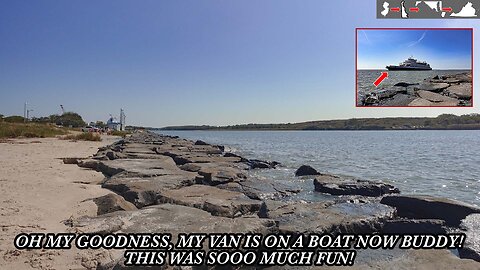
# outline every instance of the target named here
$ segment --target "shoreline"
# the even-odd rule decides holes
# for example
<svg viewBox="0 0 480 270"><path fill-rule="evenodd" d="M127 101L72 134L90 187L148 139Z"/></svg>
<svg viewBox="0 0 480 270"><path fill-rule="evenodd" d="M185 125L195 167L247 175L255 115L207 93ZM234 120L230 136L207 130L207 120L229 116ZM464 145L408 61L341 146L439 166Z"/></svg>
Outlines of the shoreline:
<svg viewBox="0 0 480 270"><path fill-rule="evenodd" d="M47 181L47 191L35 184L32 189L38 196L31 194L15 200L24 205L17 222L22 228L18 231L9 231L2 241L0 263L13 268L38 268L42 269L63 268L110 269L123 267L123 250L90 250L16 251L4 245L11 245L15 233L43 231L58 232L107 233L172 233L174 240L181 232L218 233L334 233L444 233L449 229L459 230L464 218L477 217L480 208L451 200L428 196L404 196L394 186L378 182L364 181L344 176L324 174L309 166L302 166L290 177L311 181L311 191L332 195L327 202L289 201L299 191L271 180L254 178L247 172L253 170L274 170L283 166L275 161L249 159L227 151L224 146L147 132L133 134L125 139L112 138L102 142L73 142L50 139L14 140L29 143L16 145L0 144L0 149L17 148L18 155L0 157L12 160L8 167L16 171L25 164L20 161L27 156L32 163L39 155L48 156L43 163L21 173L34 174L39 183L57 176L56 181ZM381 269L386 267L439 269L449 265L463 270L480 266L479 252L470 242L459 254L466 259L460 259L447 250L407 250L381 251L367 250L359 253L356 264L348 269ZM10 192L24 192L21 187L37 183L12 171L8 176ZM36 221L40 227L29 227L28 211L50 214ZM474 219L465 225L467 235L475 235L478 222ZM327 267L316 267L310 269L343 269ZM8 222L1 214L0 224ZM0 181L0 187L5 191L4 181ZM45 149L54 149L46 154L41 151ZM15 181L16 176L24 182ZM15 219L7 218L12 224Z"/></svg>

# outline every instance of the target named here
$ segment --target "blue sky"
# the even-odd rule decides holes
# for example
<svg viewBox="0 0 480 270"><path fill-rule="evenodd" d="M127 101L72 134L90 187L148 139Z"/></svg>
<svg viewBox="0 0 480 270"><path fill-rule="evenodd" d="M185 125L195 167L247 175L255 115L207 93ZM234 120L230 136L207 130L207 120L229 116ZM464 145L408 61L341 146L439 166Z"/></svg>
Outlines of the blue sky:
<svg viewBox="0 0 480 270"><path fill-rule="evenodd" d="M110 113L117 115L121 106L125 109L128 124L155 126L191 124L208 124L219 125L245 123L271 123L360 117L407 116L433 116L443 113L465 114L480 111L476 108L429 109L355 108L355 27L475 27L479 20L376 20L375 1L342 0L332 1L305 0L301 1L269 0L260 1L188 0L105 1L101 0L33 1L2 1L0 7L0 114L23 114L23 103L27 101L36 116L60 113L60 103L68 110L79 112L87 120L106 120ZM473 77L478 81L478 71Z"/></svg>
<svg viewBox="0 0 480 270"><path fill-rule="evenodd" d="M358 69L384 69L386 65L397 64L411 56L429 63L433 69L471 69L471 63L472 33L470 30L426 30L389 30L363 29L358 31Z"/></svg>

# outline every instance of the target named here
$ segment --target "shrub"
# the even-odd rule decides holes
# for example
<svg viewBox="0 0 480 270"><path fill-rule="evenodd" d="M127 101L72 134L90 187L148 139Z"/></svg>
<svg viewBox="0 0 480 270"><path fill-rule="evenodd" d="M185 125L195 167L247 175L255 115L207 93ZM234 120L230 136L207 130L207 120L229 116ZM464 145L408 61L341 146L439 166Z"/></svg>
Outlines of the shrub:
<svg viewBox="0 0 480 270"><path fill-rule="evenodd" d="M72 134L62 137L62 139L68 140L72 140L76 141L80 140L85 141L100 141L102 140L100 136L101 135L99 135L95 133L85 132L86 133Z"/></svg>
<svg viewBox="0 0 480 270"><path fill-rule="evenodd" d="M37 137L38 138L53 137L57 135L61 135L66 134L66 130L58 128L54 126L45 124L25 123L16 123L0 122L0 138L13 138L22 137L33 138Z"/></svg>

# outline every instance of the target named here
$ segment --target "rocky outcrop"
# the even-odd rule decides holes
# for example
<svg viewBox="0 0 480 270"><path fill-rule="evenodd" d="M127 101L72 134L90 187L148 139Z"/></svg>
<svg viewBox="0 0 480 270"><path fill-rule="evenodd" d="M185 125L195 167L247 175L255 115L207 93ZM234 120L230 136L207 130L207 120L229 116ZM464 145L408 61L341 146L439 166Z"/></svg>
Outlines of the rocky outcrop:
<svg viewBox="0 0 480 270"><path fill-rule="evenodd" d="M438 76L425 79L421 84L417 83L399 82L390 87L377 89L373 89L367 93L362 97L360 105L365 106L471 106L473 90L472 85L472 77L471 72L467 73L463 73Z"/></svg>
<svg viewBox="0 0 480 270"><path fill-rule="evenodd" d="M320 174L317 170L312 167L308 165L302 165L296 170L295 175L296 176L305 176L320 175Z"/></svg>
<svg viewBox="0 0 480 270"><path fill-rule="evenodd" d="M137 207L131 203L125 200L123 197L116 194L108 194L91 200L97 205L97 215L101 215L114 212L117 211L130 211L137 210Z"/></svg>
<svg viewBox="0 0 480 270"><path fill-rule="evenodd" d="M390 195L382 198L381 203L391 206L396 208L399 216L407 218L420 219L437 219L444 220L448 226L458 226L465 217L471 214L480 213L480 208L461 202L449 199L418 195Z"/></svg>
<svg viewBox="0 0 480 270"><path fill-rule="evenodd" d="M321 175L314 178L314 183L315 191L335 195L359 195L363 196L376 197L381 196L386 194L397 193L401 192L398 189L391 185L383 183L362 180L343 178L338 176L330 175Z"/></svg>
<svg viewBox="0 0 480 270"><path fill-rule="evenodd" d="M444 220L430 219L396 219L386 221L382 229L382 233L393 234L442 234L446 233L445 224Z"/></svg>
<svg viewBox="0 0 480 270"><path fill-rule="evenodd" d="M174 190L166 190L159 193L159 201L166 203L170 203L188 206L198 208L206 211L216 216L221 216L233 218L248 214L257 214L262 204L262 201L251 199L244 194L239 192L231 191L210 186L202 185L194 185Z"/></svg>
<svg viewBox="0 0 480 270"><path fill-rule="evenodd" d="M275 220L278 224L280 232L285 233L367 233L377 231L383 226L383 222L393 217L396 211L392 208L375 202L358 203L342 202L312 203L298 202L284 203L276 201L266 201L264 207L261 212L261 216Z"/></svg>
<svg viewBox="0 0 480 270"><path fill-rule="evenodd" d="M461 258L471 259L480 262L480 214L472 214L467 216L463 221L462 219L461 227L466 235L466 238L463 249L459 249L459 254Z"/></svg>
<svg viewBox="0 0 480 270"><path fill-rule="evenodd" d="M278 232L275 222L269 219L261 219L255 216L231 218L217 216L213 216L207 212L196 208L179 205L165 204L161 204L130 212L120 211L96 217L85 217L70 221L70 225L84 232L97 233L103 234L108 233L124 233L128 234L139 233L147 233L154 232L158 234L165 233L171 233L173 238L172 242L176 243L179 233L227 233L231 232L244 233L254 233L265 234ZM121 269L123 265L122 260L124 251L118 250L117 257L111 258L111 260L100 262L96 269ZM208 241L203 245L208 246Z"/></svg>

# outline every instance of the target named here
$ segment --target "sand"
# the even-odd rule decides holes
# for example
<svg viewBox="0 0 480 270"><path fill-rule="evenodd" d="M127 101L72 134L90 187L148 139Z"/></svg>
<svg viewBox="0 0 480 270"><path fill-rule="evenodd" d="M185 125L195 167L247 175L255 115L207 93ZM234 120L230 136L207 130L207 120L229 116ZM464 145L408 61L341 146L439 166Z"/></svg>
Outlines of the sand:
<svg viewBox="0 0 480 270"><path fill-rule="evenodd" d="M101 188L98 184L104 177L101 173L83 169L75 165L63 164L62 157L85 157L90 156L97 152L98 147L109 144L119 138L111 136L103 136L103 140L99 142L88 142L82 141L76 142L61 140L57 138L31 139L18 139L0 143L0 265L2 269L82 269L95 267L95 259L110 255L105 251L84 250L80 252L76 250L16 250L13 244L15 236L20 233L44 232L67 232L68 228L62 221L84 215L96 216L97 207L90 199L110 193L110 191Z"/></svg>

